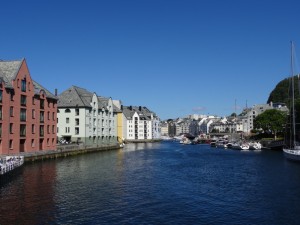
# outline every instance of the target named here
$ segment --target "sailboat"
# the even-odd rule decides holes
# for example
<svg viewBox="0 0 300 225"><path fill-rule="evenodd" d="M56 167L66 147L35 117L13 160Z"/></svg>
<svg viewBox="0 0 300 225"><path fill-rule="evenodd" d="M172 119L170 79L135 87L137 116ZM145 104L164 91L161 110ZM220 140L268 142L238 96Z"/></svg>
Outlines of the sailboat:
<svg viewBox="0 0 300 225"><path fill-rule="evenodd" d="M290 88L289 92L291 96L290 107L290 111L289 120L287 124L288 129L286 133L288 135L286 139L286 144L283 148L283 151L286 158L291 160L300 161L300 146L299 142L296 141L296 122L295 115L296 117L295 110L295 89L294 82L295 84L294 71L294 45L292 41L291 44L291 73L290 84ZM299 74L298 77L299 79Z"/></svg>

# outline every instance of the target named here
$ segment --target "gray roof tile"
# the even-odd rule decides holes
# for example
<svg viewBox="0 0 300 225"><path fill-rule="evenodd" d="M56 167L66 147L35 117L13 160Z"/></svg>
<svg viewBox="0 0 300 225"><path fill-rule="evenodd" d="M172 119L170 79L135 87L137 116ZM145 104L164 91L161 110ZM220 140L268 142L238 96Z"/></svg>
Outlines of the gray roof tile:
<svg viewBox="0 0 300 225"><path fill-rule="evenodd" d="M14 80L15 79L17 74L24 59L20 60L12 61L0 61L0 77L2 77L6 87L8 88L12 88L12 80Z"/></svg>
<svg viewBox="0 0 300 225"><path fill-rule="evenodd" d="M83 88L78 87L74 86L71 86L71 87L63 92L59 95L58 96L58 107L91 107L91 104L93 93Z"/></svg>

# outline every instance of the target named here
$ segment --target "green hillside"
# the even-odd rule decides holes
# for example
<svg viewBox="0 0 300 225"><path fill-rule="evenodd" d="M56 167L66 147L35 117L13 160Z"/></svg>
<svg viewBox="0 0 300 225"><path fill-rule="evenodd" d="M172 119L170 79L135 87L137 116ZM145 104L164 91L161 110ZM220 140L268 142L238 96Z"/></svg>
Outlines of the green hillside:
<svg viewBox="0 0 300 225"><path fill-rule="evenodd" d="M290 80L291 79L287 78L278 83L272 92L270 94L267 103L274 102L272 103L277 103L281 102L282 103L287 103L285 104L289 105L289 84ZM295 99L297 99L300 97L299 92L299 85L300 85L299 81L298 76L295 76L294 79L295 95Z"/></svg>

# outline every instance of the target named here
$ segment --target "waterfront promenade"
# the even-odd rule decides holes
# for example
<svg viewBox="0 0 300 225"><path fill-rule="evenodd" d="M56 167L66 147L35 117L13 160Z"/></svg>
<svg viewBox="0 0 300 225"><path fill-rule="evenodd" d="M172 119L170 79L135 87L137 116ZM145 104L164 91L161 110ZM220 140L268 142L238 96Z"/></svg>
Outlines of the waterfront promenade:
<svg viewBox="0 0 300 225"><path fill-rule="evenodd" d="M98 145L92 146L86 146L82 144L69 144L67 145L59 145L57 146L57 150L47 150L32 152L21 152L19 155L24 157L25 162L31 162L39 160L51 159L55 158L64 157L92 152L103 151L119 149L121 148L119 144L115 144L102 146L96 146Z"/></svg>

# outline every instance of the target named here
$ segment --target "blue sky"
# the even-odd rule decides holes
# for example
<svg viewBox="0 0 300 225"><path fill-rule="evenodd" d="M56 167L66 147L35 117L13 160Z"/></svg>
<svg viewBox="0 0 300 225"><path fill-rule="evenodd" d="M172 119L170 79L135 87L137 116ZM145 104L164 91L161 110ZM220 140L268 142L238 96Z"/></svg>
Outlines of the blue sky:
<svg viewBox="0 0 300 225"><path fill-rule="evenodd" d="M116 1L84 0L17 1L2 1L0 11L0 60L12 60L26 58L32 78L54 93L56 87L60 93L72 85L79 86L95 92L99 95L122 100L124 105L146 106L158 114L161 119L175 118L191 114L204 114L226 116L235 111L239 113L247 105L266 103L270 92L274 89L277 83L288 76L290 72L290 40L295 41L296 49L300 42L300 22L299 17L300 1L294 0L164 0L124 0Z"/></svg>

